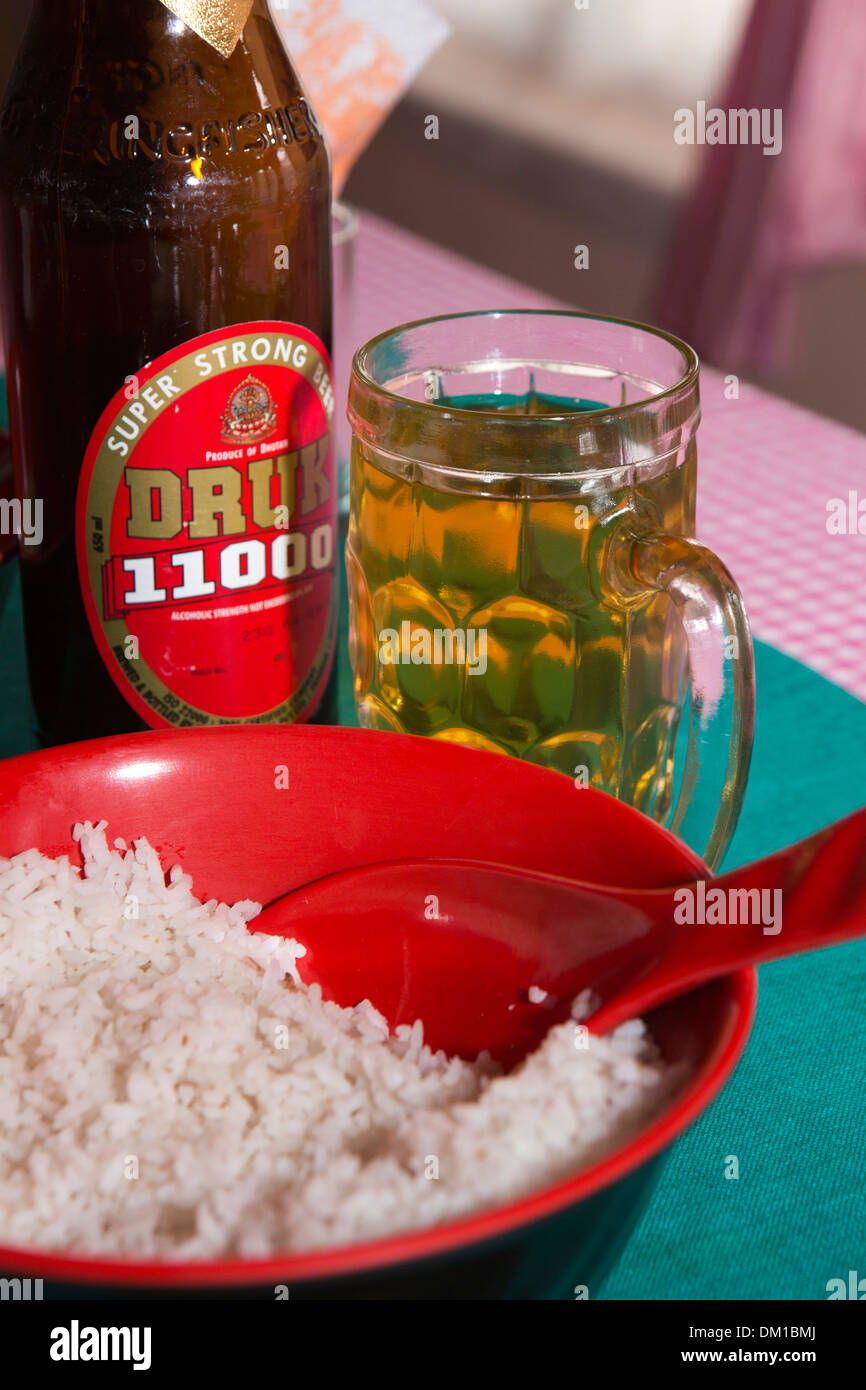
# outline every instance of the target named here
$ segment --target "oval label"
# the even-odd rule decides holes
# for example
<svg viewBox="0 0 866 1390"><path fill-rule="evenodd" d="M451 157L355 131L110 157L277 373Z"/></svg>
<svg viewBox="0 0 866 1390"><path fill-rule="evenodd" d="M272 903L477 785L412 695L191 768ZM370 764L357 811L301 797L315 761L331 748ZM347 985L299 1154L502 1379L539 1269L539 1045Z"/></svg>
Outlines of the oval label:
<svg viewBox="0 0 866 1390"><path fill-rule="evenodd" d="M225 723L302 721L314 712L331 672L337 619L335 469L332 425L334 406L331 364L324 344L308 328L270 320L217 330L192 340L147 365L111 400L91 438L79 482L76 523L79 575L89 622L106 667L129 704L153 728Z"/></svg>

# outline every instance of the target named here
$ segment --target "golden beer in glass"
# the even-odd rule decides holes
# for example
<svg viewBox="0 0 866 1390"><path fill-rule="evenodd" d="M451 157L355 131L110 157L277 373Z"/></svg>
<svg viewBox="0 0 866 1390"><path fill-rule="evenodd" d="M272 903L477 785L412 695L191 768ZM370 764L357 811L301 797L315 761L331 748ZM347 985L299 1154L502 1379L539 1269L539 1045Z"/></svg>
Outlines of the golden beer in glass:
<svg viewBox="0 0 866 1390"><path fill-rule="evenodd" d="M719 861L737 820L748 766L754 713L754 681L749 631L739 592L718 558L694 540L697 469L698 363L692 350L672 337L641 325L568 313L509 312L454 316L409 325L375 339L356 355L350 401L353 440L348 565L351 652L356 705L361 725L422 735L523 758L609 792L675 829L713 865ZM687 746L677 773L677 733L688 710Z"/></svg>

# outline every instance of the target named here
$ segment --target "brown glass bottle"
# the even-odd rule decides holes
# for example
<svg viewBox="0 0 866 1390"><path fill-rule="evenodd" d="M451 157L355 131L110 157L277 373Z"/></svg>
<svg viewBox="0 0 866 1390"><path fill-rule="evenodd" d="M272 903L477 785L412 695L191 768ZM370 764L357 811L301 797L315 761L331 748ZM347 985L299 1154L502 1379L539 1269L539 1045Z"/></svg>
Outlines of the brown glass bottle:
<svg viewBox="0 0 866 1390"><path fill-rule="evenodd" d="M256 0L241 39L227 60L156 0L38 0L0 115L0 290L17 484L21 497L44 499L42 543L21 547L21 571L30 681L41 737L49 744L139 728L146 724L110 674L85 611L76 557L75 499L87 446L106 407L147 364L213 330L276 321L309 329L331 352L330 167L326 144L264 0ZM334 719L334 666L330 678L306 717Z"/></svg>

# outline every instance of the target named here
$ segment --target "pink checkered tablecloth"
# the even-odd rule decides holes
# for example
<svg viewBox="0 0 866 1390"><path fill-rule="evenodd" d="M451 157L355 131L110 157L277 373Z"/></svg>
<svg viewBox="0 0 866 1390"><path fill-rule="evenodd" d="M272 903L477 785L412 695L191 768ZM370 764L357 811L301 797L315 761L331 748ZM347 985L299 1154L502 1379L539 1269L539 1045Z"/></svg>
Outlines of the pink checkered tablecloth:
<svg viewBox="0 0 866 1390"><path fill-rule="evenodd" d="M866 701L866 535L828 533L828 502L842 498L847 509L851 492L866 500L866 436L742 382L738 399L726 399L724 375L710 368L702 369L703 418L699 439L698 534L729 566L743 592L756 636L794 657ZM480 309L569 307L459 257L364 212L356 250L354 315L350 339L356 344L402 322L431 315ZM338 378L348 381L346 352L337 363Z"/></svg>

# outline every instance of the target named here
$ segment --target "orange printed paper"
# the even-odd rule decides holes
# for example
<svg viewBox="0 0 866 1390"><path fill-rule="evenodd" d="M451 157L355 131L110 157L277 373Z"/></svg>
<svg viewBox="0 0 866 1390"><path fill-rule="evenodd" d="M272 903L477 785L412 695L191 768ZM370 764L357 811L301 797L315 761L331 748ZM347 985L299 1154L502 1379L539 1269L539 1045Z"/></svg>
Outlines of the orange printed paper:
<svg viewBox="0 0 866 1390"><path fill-rule="evenodd" d="M424 0L297 0L284 12L272 4L272 12L310 96L318 118L327 133L333 162L335 192L339 193L353 165L418 72L450 33L448 23Z"/></svg>

